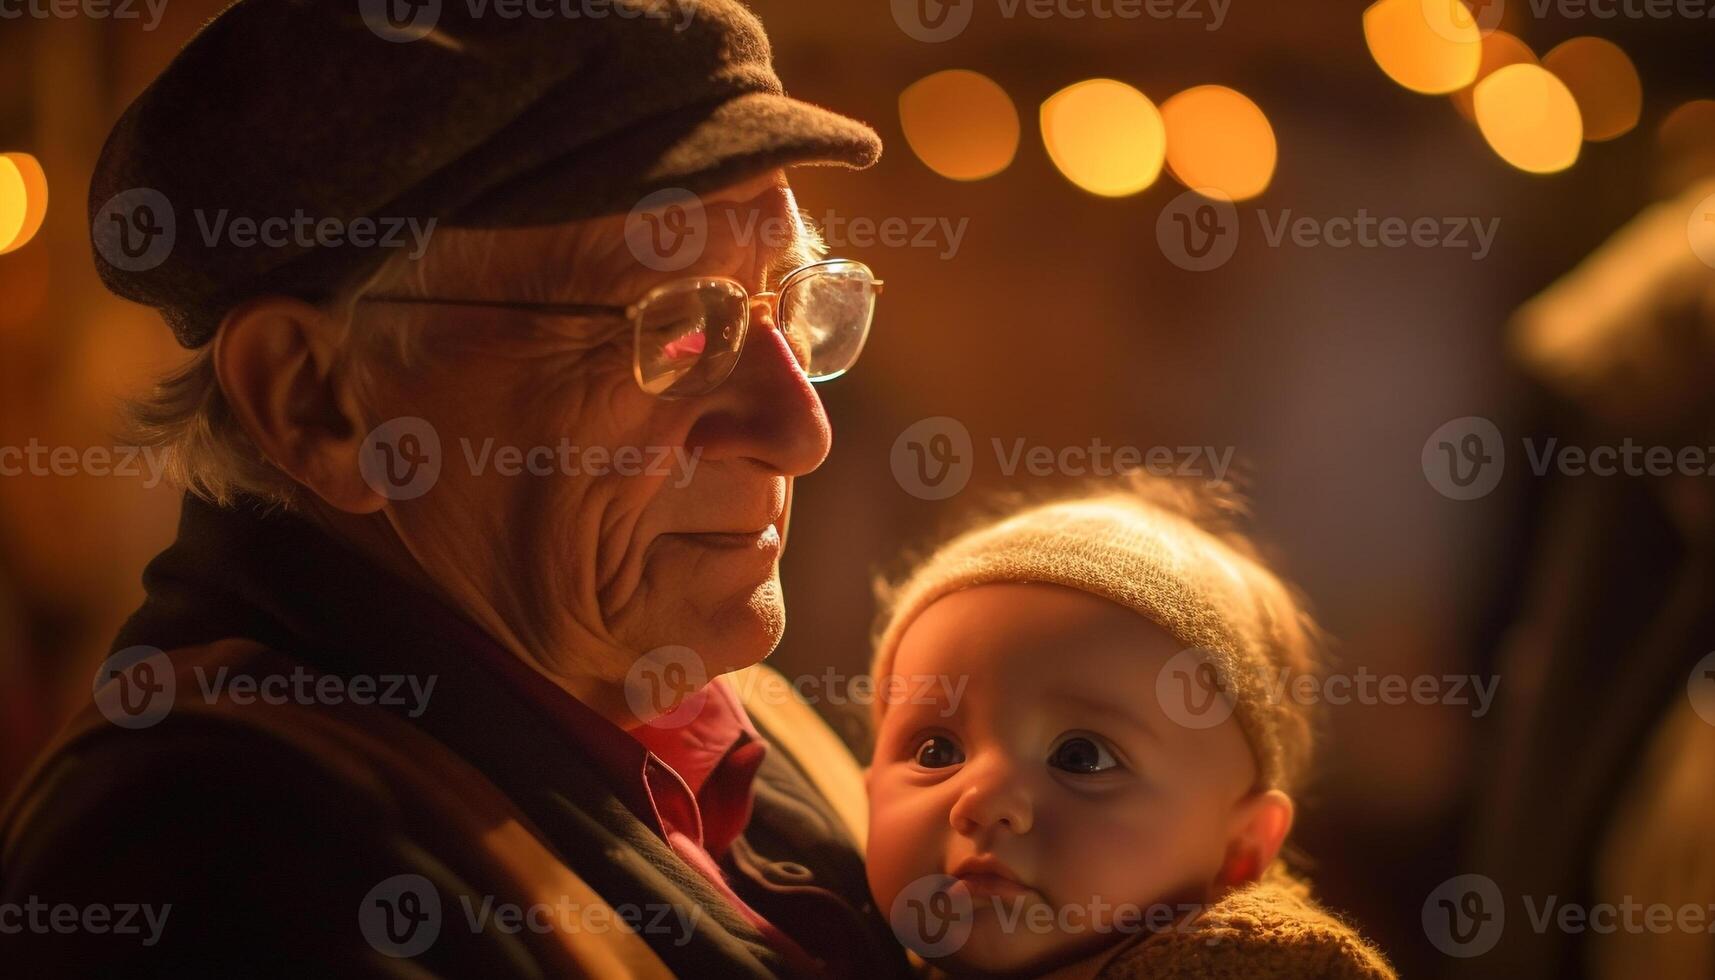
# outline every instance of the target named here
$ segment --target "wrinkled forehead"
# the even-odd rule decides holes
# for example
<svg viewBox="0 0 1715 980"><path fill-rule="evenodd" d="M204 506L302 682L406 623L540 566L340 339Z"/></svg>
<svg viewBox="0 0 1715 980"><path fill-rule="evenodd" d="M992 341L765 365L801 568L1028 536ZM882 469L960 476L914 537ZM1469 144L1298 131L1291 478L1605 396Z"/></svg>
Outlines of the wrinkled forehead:
<svg viewBox="0 0 1715 980"><path fill-rule="evenodd" d="M629 303L657 284L688 276L728 276L754 289L815 257L815 233L805 225L783 173L776 171L701 195L665 198L663 203L645 203L626 213L532 229L442 229L420 265L423 280L444 291L455 288L463 294L520 301ZM668 244L681 251L667 254Z"/></svg>

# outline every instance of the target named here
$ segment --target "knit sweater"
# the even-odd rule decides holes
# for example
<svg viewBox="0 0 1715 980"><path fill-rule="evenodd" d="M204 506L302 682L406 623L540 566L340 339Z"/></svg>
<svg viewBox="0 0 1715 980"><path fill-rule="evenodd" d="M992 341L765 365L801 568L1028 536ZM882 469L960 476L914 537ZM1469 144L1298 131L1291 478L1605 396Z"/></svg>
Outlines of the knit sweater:
<svg viewBox="0 0 1715 980"><path fill-rule="evenodd" d="M1097 980L1272 980L1278 978L1333 978L1337 980L1395 980L1396 975L1380 952L1350 926L1310 898L1308 886L1277 867L1256 883L1235 890L1210 907L1167 930L1141 935L1113 951L1096 974Z"/></svg>

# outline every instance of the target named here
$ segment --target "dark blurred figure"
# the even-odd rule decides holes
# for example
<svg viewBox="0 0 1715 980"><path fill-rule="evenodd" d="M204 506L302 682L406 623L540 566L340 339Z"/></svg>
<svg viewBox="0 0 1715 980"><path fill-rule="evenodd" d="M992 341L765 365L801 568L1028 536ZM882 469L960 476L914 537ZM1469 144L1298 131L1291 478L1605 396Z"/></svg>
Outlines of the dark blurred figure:
<svg viewBox="0 0 1715 980"><path fill-rule="evenodd" d="M1479 799L1475 853L1464 870L1492 881L1468 880L1442 909L1424 908L1425 930L1450 929L1470 954L1449 972L1461 977L1709 978L1715 972L1715 656L1715 464L1715 286L1692 221L1715 186L1706 183L1643 213L1572 274L1524 308L1514 323L1517 354L1561 400L1565 423L1535 442L1536 456L1506 462L1539 466L1547 446L1616 449L1619 473L1562 472L1545 497L1533 580L1498 667L1502 684L1489 793ZM1648 446L1672 449L1671 473L1648 467Z"/></svg>

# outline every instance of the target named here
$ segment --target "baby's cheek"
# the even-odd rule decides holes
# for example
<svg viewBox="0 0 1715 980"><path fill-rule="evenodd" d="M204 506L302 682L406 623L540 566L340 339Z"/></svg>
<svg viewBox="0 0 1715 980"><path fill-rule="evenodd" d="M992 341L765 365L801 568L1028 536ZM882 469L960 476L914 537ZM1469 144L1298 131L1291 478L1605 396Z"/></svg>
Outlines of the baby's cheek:
<svg viewBox="0 0 1715 980"><path fill-rule="evenodd" d="M923 788L892 786L882 779L870 787L870 830L865 857L867 875L878 909L886 916L894 898L911 883L925 876L944 872L945 830L948 826L946 810L938 806L931 791Z"/></svg>
<svg viewBox="0 0 1715 980"><path fill-rule="evenodd" d="M1076 811L1057 816L1044 841L1047 890L1053 902L1114 906L1128 903L1142 907L1164 898L1174 882L1173 836L1157 815L1137 807L1079 807Z"/></svg>

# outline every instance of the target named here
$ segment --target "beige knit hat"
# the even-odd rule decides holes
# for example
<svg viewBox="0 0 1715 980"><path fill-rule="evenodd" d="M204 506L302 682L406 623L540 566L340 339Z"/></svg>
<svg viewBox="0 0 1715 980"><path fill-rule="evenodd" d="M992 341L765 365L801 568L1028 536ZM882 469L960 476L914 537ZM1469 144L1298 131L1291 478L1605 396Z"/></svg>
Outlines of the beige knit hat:
<svg viewBox="0 0 1715 980"><path fill-rule="evenodd" d="M1119 489L1036 506L955 537L884 594L887 619L876 647L872 673L878 680L889 675L896 648L907 627L935 600L961 589L996 583L1049 583L1085 591L1131 609L1163 628L1196 658L1212 666L1255 755L1263 788L1291 789L1308 768L1313 730L1311 706L1278 693L1291 688L1280 681L1315 672L1319 659L1318 632L1292 590L1258 559L1251 545L1202 499L1189 494L1184 485L1137 475ZM877 722L886 704L877 699Z"/></svg>

